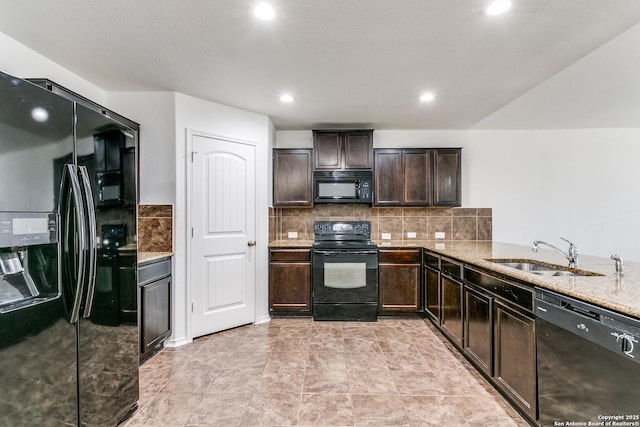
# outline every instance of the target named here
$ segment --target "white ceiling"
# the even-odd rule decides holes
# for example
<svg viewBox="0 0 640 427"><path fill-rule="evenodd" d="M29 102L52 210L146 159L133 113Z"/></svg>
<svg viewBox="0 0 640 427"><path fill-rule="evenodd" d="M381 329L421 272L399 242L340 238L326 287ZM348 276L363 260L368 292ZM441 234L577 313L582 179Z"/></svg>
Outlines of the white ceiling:
<svg viewBox="0 0 640 427"><path fill-rule="evenodd" d="M251 13L258 0L0 0L0 31L107 91L172 91L268 115L278 130L336 127L363 127L379 129L466 129L618 35L640 22L640 0L512 0L513 8L505 15L490 17L483 12L490 0L271 0L278 16L272 21L258 21ZM437 97L432 104L421 104L417 98L424 91L433 91ZM282 104L278 98L282 92L291 92L296 98L293 104Z"/></svg>

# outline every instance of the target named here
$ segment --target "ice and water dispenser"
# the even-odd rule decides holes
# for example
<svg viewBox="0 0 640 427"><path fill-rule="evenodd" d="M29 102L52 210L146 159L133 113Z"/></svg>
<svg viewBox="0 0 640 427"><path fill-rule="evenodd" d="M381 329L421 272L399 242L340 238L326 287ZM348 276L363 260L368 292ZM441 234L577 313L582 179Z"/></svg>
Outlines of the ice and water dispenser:
<svg viewBox="0 0 640 427"><path fill-rule="evenodd" d="M58 293L57 257L58 253L58 221L56 212L0 212L0 313L16 310L24 306L55 297Z"/></svg>

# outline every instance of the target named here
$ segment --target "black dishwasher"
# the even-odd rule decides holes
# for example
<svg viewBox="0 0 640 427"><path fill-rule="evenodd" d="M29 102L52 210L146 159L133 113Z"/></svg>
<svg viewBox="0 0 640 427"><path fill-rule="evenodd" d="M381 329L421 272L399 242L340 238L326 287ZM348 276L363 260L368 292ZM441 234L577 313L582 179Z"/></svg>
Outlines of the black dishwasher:
<svg viewBox="0 0 640 427"><path fill-rule="evenodd" d="M615 425L640 426L640 327L640 321L578 300L541 289L536 289L538 397L539 418L541 426L577 425Z"/></svg>

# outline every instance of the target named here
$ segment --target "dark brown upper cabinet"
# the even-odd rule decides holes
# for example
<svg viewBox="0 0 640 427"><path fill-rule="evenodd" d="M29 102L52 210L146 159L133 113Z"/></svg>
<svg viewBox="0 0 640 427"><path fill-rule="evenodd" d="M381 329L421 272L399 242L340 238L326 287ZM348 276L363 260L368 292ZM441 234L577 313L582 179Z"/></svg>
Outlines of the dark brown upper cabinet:
<svg viewBox="0 0 640 427"><path fill-rule="evenodd" d="M403 169L402 154L402 150L388 149L382 150L374 150L374 162L375 166L374 181L374 205L382 206L383 205L390 205L394 206L403 204L402 196L404 183L402 169Z"/></svg>
<svg viewBox="0 0 640 427"><path fill-rule="evenodd" d="M313 130L314 152L314 170L371 170L373 167L373 130L350 130L346 131L334 130Z"/></svg>
<svg viewBox="0 0 640 427"><path fill-rule="evenodd" d="M434 181L433 206L461 206L461 149L456 148L450 149L433 149L434 165Z"/></svg>
<svg viewBox="0 0 640 427"><path fill-rule="evenodd" d="M312 149L273 149L273 205L281 207L309 207L313 206L312 186Z"/></svg>
<svg viewBox="0 0 640 427"><path fill-rule="evenodd" d="M460 149L378 149L374 150L375 177L374 188L374 206L460 206L461 202L460 193Z"/></svg>

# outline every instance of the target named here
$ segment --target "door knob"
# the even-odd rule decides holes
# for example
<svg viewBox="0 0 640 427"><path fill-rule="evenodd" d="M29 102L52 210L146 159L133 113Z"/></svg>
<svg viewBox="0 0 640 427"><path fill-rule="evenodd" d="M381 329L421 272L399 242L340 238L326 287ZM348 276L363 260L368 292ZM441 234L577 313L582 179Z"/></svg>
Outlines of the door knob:
<svg viewBox="0 0 640 427"><path fill-rule="evenodd" d="M252 247L256 245L256 241L248 241L248 243L247 243L249 247Z"/></svg>

